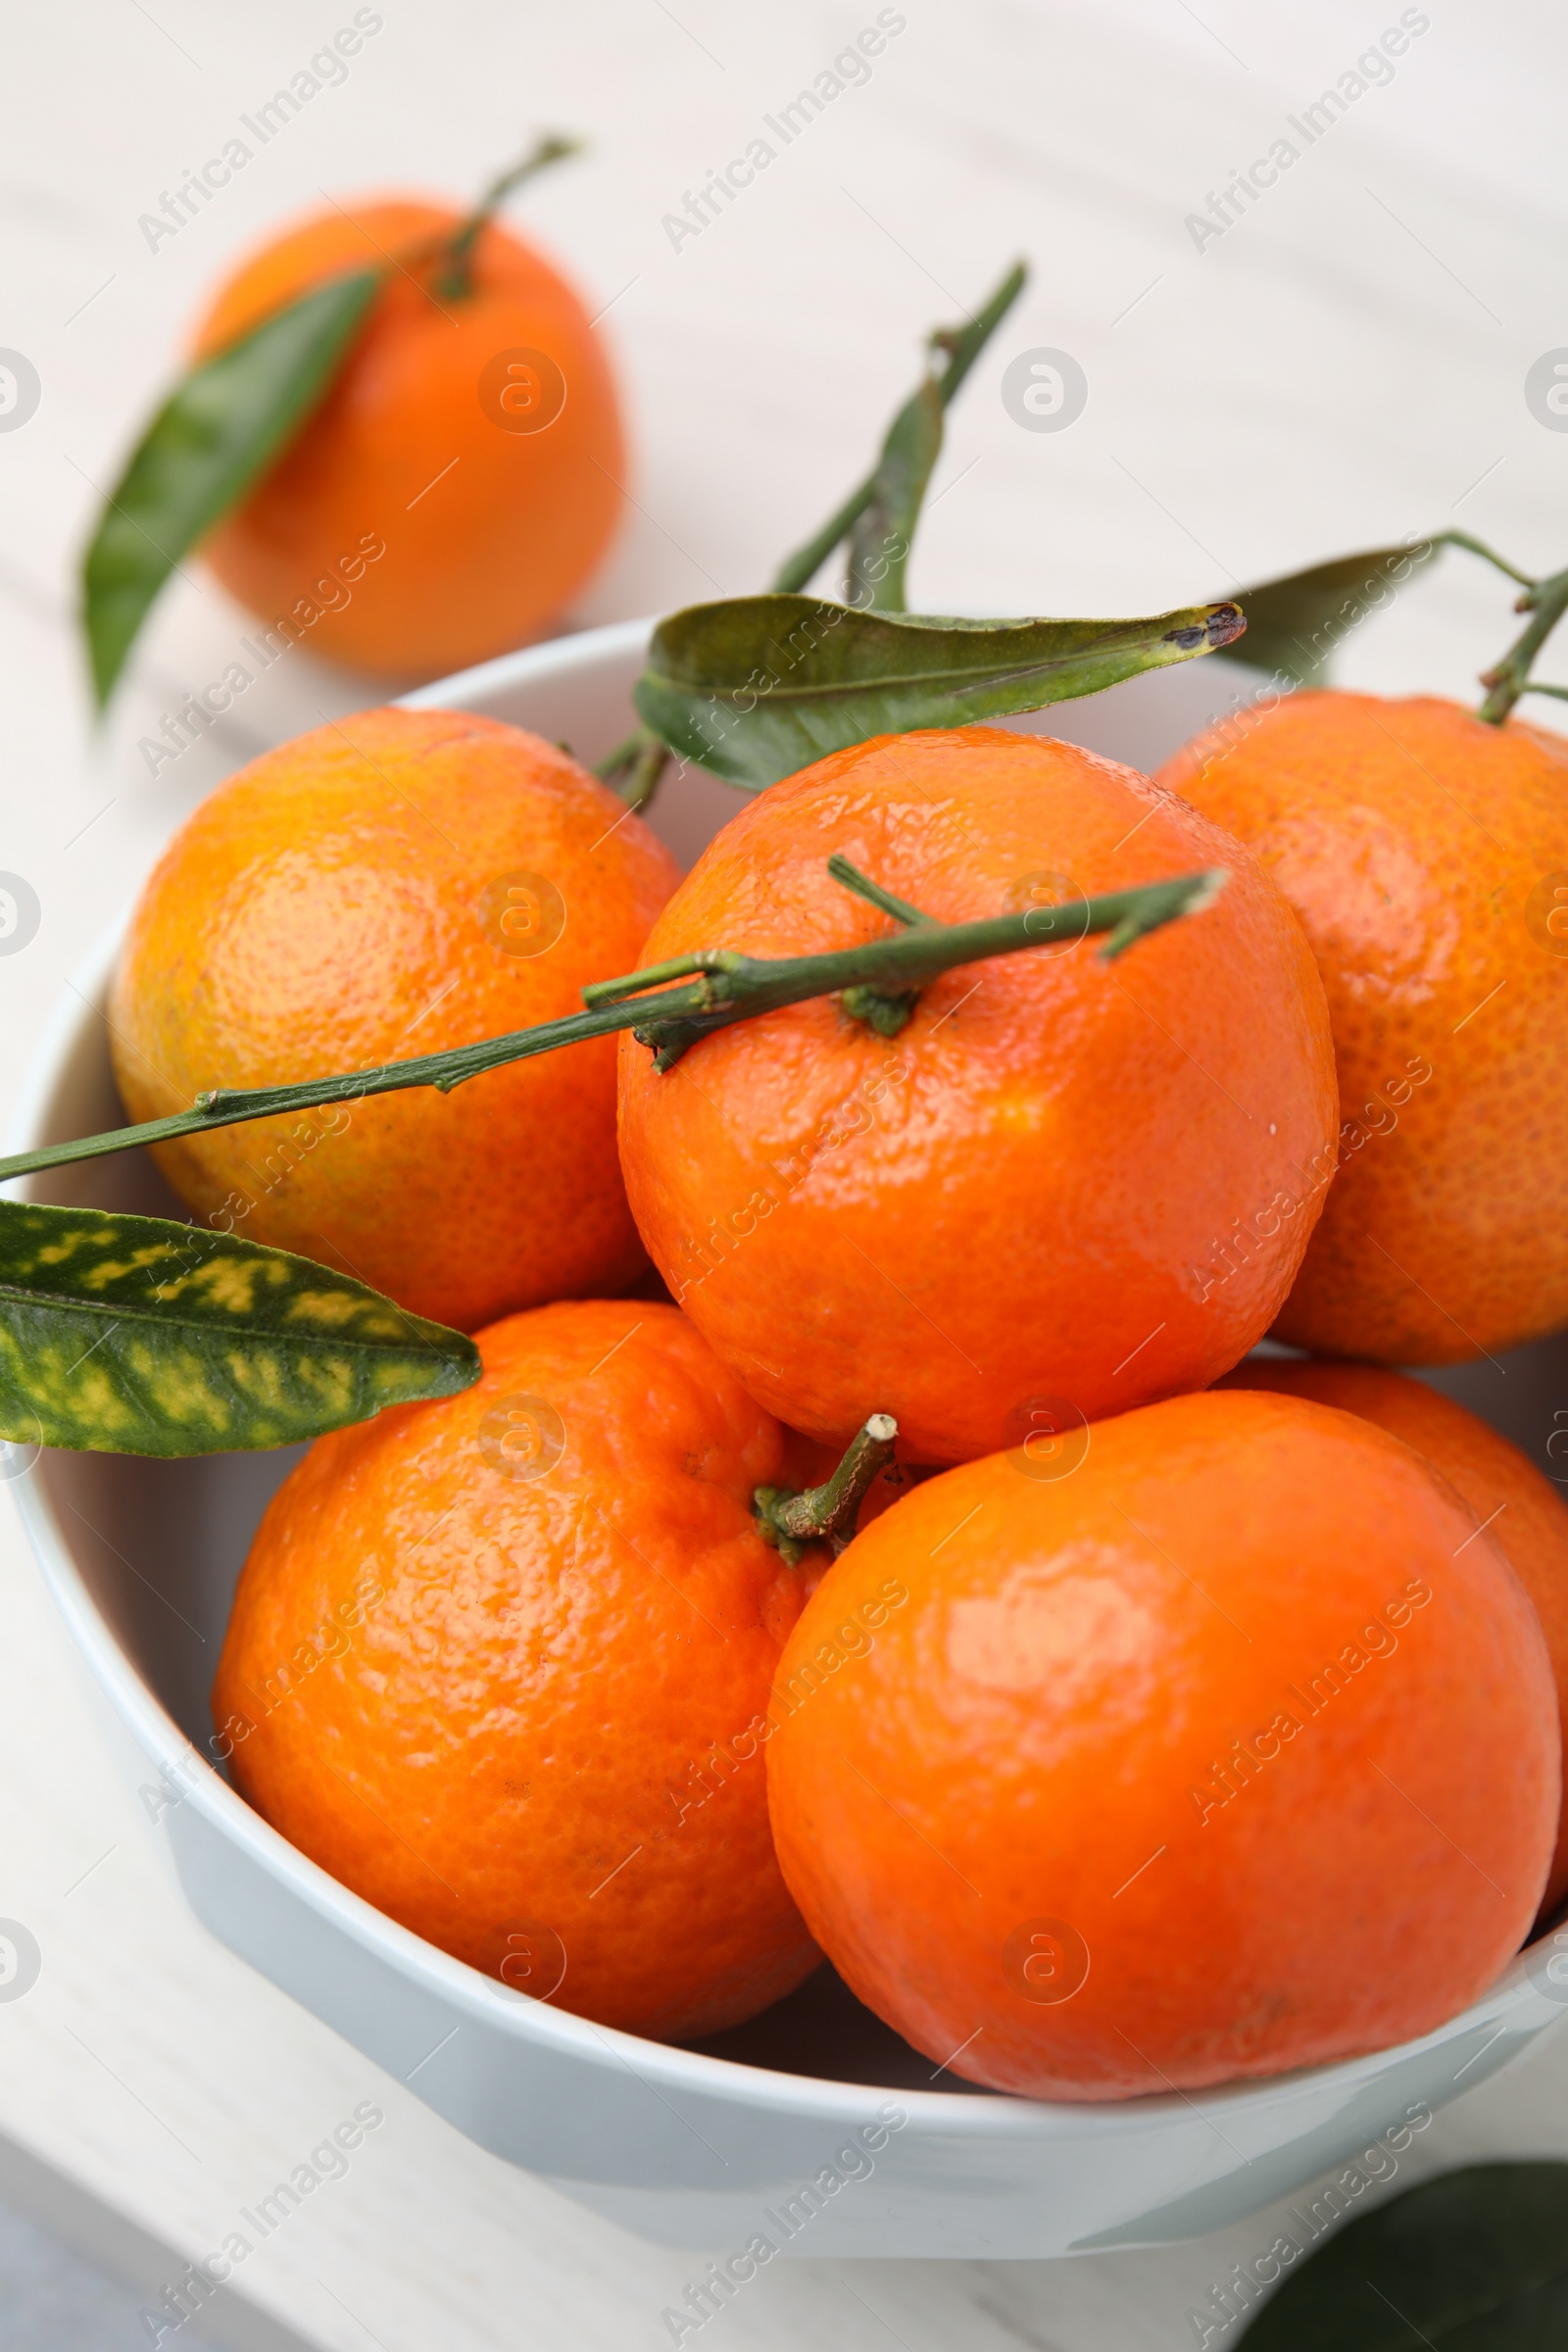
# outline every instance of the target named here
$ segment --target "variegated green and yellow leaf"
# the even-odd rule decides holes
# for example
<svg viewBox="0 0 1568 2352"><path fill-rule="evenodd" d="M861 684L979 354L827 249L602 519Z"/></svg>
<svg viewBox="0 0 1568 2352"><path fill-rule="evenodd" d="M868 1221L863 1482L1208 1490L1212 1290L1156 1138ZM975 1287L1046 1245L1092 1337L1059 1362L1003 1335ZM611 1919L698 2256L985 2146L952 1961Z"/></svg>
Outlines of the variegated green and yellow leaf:
<svg viewBox="0 0 1568 2352"><path fill-rule="evenodd" d="M387 1406L458 1393L479 1377L478 1353L469 1338L403 1310L376 1291L306 1258L172 1221L0 1200L0 1438L53 1446L165 1456L279 1446L368 1417Z"/></svg>

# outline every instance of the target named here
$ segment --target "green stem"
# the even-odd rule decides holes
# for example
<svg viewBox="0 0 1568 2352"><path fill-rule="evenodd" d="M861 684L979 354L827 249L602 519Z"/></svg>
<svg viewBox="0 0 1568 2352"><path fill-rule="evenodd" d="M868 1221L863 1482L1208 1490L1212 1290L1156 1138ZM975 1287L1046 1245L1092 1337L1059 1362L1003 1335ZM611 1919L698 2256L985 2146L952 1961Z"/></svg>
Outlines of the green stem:
<svg viewBox="0 0 1568 2352"><path fill-rule="evenodd" d="M898 1035L912 1015L919 994L912 990L894 996L865 985L857 985L841 992L840 1006L848 1016L865 1022L876 1034L889 1038ZM933 919L859 872L841 853L834 853L827 861L830 875L855 894L906 927L931 923Z"/></svg>
<svg viewBox="0 0 1568 2352"><path fill-rule="evenodd" d="M1568 608L1568 569L1527 587L1516 603L1514 611L1533 614L1529 624L1494 668L1481 674L1480 682L1490 690L1477 714L1488 723L1501 725L1525 692L1534 691L1529 674L1536 657Z"/></svg>
<svg viewBox="0 0 1568 2352"><path fill-rule="evenodd" d="M840 853L833 853L827 860L830 877L880 910L906 925L926 924L934 920L908 903L899 899L869 877L862 874Z"/></svg>
<svg viewBox="0 0 1568 2352"><path fill-rule="evenodd" d="M663 740L648 728L639 726L597 764L593 772L635 811L640 811L652 799L672 754Z"/></svg>
<svg viewBox="0 0 1568 2352"><path fill-rule="evenodd" d="M956 966L1066 939L1108 932L1107 958L1176 918L1202 910L1226 881L1223 867L1096 898L951 925L927 922L857 947L793 957L755 958L735 951L706 951L586 989L590 1009L463 1047L292 1085L203 1093L189 1112L0 1159L0 1180L232 1125L425 1086L445 1093L490 1070L627 1028L655 1053L655 1068L666 1071L692 1044L717 1029L812 998L862 987L896 1000ZM687 985L667 986L692 972Z"/></svg>
<svg viewBox="0 0 1568 2352"><path fill-rule="evenodd" d="M1521 586L1529 588L1537 584L1533 578L1513 565L1483 542L1469 534L1458 530L1446 530L1434 534L1428 546L1450 545L1471 552L1486 561Z"/></svg>
<svg viewBox="0 0 1568 2352"><path fill-rule="evenodd" d="M1023 289L1028 277L1027 265L1021 260L1015 264L974 318L961 328L938 329L931 338L933 347L948 354L948 364L937 385L944 407L949 407L1000 322Z"/></svg>
<svg viewBox="0 0 1568 2352"><path fill-rule="evenodd" d="M871 502L876 490L877 478L874 469L819 530L815 537L793 555L779 568L771 584L775 593L797 593L803 590L827 559L846 538Z"/></svg>
<svg viewBox="0 0 1568 2352"><path fill-rule="evenodd" d="M995 329L1026 283L1027 268L1021 261L1013 267L974 318L960 328L935 330L929 340L932 351L946 356L942 373L923 382L895 417L869 475L809 544L781 566L774 590L793 592L803 587L846 537L852 541L849 586L850 602L872 609L903 611L905 578L913 525L941 438L941 418ZM595 772L636 811L648 807L670 756L661 737L641 726L600 762ZM901 512L897 524L890 512L872 513L897 505Z"/></svg>
<svg viewBox="0 0 1568 2352"><path fill-rule="evenodd" d="M585 985L581 992L590 1008L615 1003L672 981L712 972L732 972L742 968L746 959L735 951L702 950L643 969L631 975Z"/></svg>
<svg viewBox="0 0 1568 2352"><path fill-rule="evenodd" d="M778 1549L789 1567L798 1565L807 1545L827 1541L837 1554L849 1543L862 1499L894 1454L898 1424L890 1414L872 1414L851 1443L836 1469L823 1485L806 1492L760 1486L754 1494L754 1511L762 1540Z"/></svg>
<svg viewBox="0 0 1568 2352"><path fill-rule="evenodd" d="M532 150L515 165L497 176L483 192L476 207L450 236L443 239L437 249L439 272L433 289L439 299L462 299L472 293L472 261L475 242L506 198L551 164L581 152L584 142L575 137L548 134L539 139Z"/></svg>
<svg viewBox="0 0 1568 2352"><path fill-rule="evenodd" d="M593 772L601 781L612 786L639 752L649 732L639 725L594 765Z"/></svg>
<svg viewBox="0 0 1568 2352"><path fill-rule="evenodd" d="M1027 278L1027 266L1021 261L1013 267L972 320L961 328L935 330L930 339L932 348L947 354L946 366L934 385L944 411L950 405L993 332L1023 288ZM830 555L845 540L877 494L880 462L812 538L781 565L771 585L776 593L794 593L803 591Z"/></svg>
<svg viewBox="0 0 1568 2352"><path fill-rule="evenodd" d="M1461 548L1483 559L1523 588L1513 610L1533 615L1527 627L1495 666L1480 674L1480 683L1489 690L1476 714L1487 723L1501 726L1525 692L1541 693L1568 700L1568 689L1532 682L1529 672L1537 656L1568 608L1568 569L1539 580L1519 569L1484 542L1465 532L1452 529L1434 534L1432 545L1446 544Z"/></svg>

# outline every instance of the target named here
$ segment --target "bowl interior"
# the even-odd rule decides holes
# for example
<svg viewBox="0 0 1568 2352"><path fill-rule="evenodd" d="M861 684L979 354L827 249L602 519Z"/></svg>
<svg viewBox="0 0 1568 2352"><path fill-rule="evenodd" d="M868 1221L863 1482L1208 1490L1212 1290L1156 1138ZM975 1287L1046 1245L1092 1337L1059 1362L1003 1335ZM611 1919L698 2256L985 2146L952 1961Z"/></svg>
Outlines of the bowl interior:
<svg viewBox="0 0 1568 2352"><path fill-rule="evenodd" d="M30 1473L42 1482L90 1597L131 1668L186 1739L205 1756L212 1725L208 1696L239 1570L267 1502L303 1448L265 1453L215 1455L171 1463L112 1455L44 1453ZM627 731L629 686L640 664L644 633L636 626L598 632L509 660L408 699L418 704L477 710L565 740L591 760ZM933 2081L930 2063L862 2007L826 1964L807 1984L759 2019L693 2046L750 2066L837 2082L975 2094L976 2087L948 2073ZM1252 693L1252 674L1213 660L1150 676L1020 723L1035 732L1054 732L1147 770L1200 725ZM1568 1465L1550 1451L1557 1430L1568 1427L1568 1334L1506 1355L1421 1375L1496 1426L1559 1484L1568 1485ZM103 1004L114 955L104 952L56 1064L45 1096L19 1145L49 1142L123 1124L124 1114L113 1083ZM54 1171L29 1183L30 1198L183 1219L187 1213L143 1152ZM740 805L732 789L692 770L666 780L652 821L685 864Z"/></svg>

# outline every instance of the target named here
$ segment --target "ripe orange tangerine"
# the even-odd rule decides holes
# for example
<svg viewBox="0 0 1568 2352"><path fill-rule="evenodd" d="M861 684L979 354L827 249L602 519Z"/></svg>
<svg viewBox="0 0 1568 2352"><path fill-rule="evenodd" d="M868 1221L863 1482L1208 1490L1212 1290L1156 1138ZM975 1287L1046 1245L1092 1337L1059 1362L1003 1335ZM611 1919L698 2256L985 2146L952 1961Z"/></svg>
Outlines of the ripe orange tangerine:
<svg viewBox="0 0 1568 2352"><path fill-rule="evenodd" d="M1542 1624L1556 1680L1558 1728L1568 1719L1568 1506L1556 1489L1516 1446L1464 1406L1419 1381L1369 1365L1316 1360L1297 1361L1251 1356L1224 1379L1223 1386L1261 1389L1306 1397L1363 1416L1410 1445L1444 1474L1504 1553L1529 1593ZM1561 1824L1542 1910L1552 1913L1568 1893L1568 1826Z"/></svg>
<svg viewBox="0 0 1568 2352"><path fill-rule="evenodd" d="M385 269L385 282L326 397L278 460L201 549L224 587L264 620L328 658L383 674L451 671L524 642L565 608L601 563L622 509L626 462L615 392L605 354L576 291L529 242L491 220L477 237L468 292L439 291L433 250L462 225L458 212L411 199L392 197L312 215L254 254L220 289L194 336L194 357L208 358L326 278L366 268Z"/></svg>
<svg viewBox="0 0 1568 2352"><path fill-rule="evenodd" d="M788 1990L819 1961L772 1856L761 1755L771 1672L823 1555L794 1571L761 1539L751 1511L756 1485L788 1482L789 1442L675 1309L648 1302L563 1302L506 1320L480 1335L484 1378L461 1396L392 1410L318 1442L271 1501L243 1571L214 1689L214 1715L242 1793L302 1851L394 1919L514 1988L604 2023L659 2037L698 2036L741 2021Z"/></svg>
<svg viewBox="0 0 1568 2352"><path fill-rule="evenodd" d="M1328 2061L1428 2033L1479 1995L1522 1941L1542 1894L1556 1830L1560 1759L1550 1667L1535 1609L1501 1552L1427 1461L1370 1422L1300 1398L1236 1391L1182 1396L1099 1423L1073 1475L1036 1481L1004 1454L966 1464L916 1488L858 1535L804 1611L779 1661L768 1765L771 1815L782 1871L813 1935L858 1996L937 2064L1000 2089L1076 2101L1170 2091ZM895 1581L908 1600L829 1671L834 1635Z"/></svg>
<svg viewBox="0 0 1568 2352"><path fill-rule="evenodd" d="M1501 1350L1568 1322L1568 739L1513 719L1498 728L1447 701L1306 691L1224 722L1189 745L1160 771L1158 780L1248 843L1299 915L1323 974L1338 1060L1344 1121L1339 1171L1277 1331L1281 1339L1320 1354L1434 1364Z"/></svg>
<svg viewBox="0 0 1568 2352"><path fill-rule="evenodd" d="M708 1036L662 1076L630 1038L621 1043L618 1135L628 1193L646 1246L673 1295L751 1391L791 1426L842 1446L870 1407L895 1414L910 1460L949 1461L1004 1446L1073 1447L1086 1420L1212 1379L1260 1337L1288 1291L1322 1200L1315 1168L1333 1155L1337 1108L1325 1004L1298 923L1242 847L1138 774L1068 744L986 727L882 737L834 755L761 794L715 838L670 902L646 946L648 963L710 946L783 956L862 943L889 930L889 919L831 879L826 860L837 850L887 890L940 921L967 919L1225 865L1231 880L1216 902L1108 964L1087 939L954 970L923 990L903 1032L880 1037L832 999L806 1002Z"/></svg>
<svg viewBox="0 0 1568 2352"><path fill-rule="evenodd" d="M187 1109L201 1089L269 1085L375 1067L580 1011L583 982L631 968L679 869L653 833L565 753L503 722L457 712L387 709L329 723L257 760L212 794L173 838L140 897L114 990L110 1023L118 1082L133 1119ZM615 1159L613 1041L604 1038L492 1071L444 1096L429 1088L346 1101L314 1111L215 1130L157 1148L158 1161L182 1199L212 1225L339 1265L417 1312L466 1329L552 1298L622 1290L646 1270Z"/></svg>

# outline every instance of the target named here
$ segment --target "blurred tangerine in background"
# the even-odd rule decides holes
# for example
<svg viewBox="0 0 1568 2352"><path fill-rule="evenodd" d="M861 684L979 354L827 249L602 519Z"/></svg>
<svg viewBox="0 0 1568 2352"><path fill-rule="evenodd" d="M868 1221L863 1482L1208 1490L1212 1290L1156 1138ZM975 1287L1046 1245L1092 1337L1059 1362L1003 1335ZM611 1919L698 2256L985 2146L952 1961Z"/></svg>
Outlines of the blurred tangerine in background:
<svg viewBox="0 0 1568 2352"><path fill-rule="evenodd" d="M464 245L465 214L414 198L383 198L314 214L262 247L225 282L195 332L193 358L210 359L308 291L352 270L384 269L384 281L325 397L263 477L204 540L201 551L225 588L269 625L304 624L323 656L382 675L457 670L537 636L583 586L605 555L623 506L624 443L614 384L587 312L572 287L528 242L488 217Z"/></svg>

